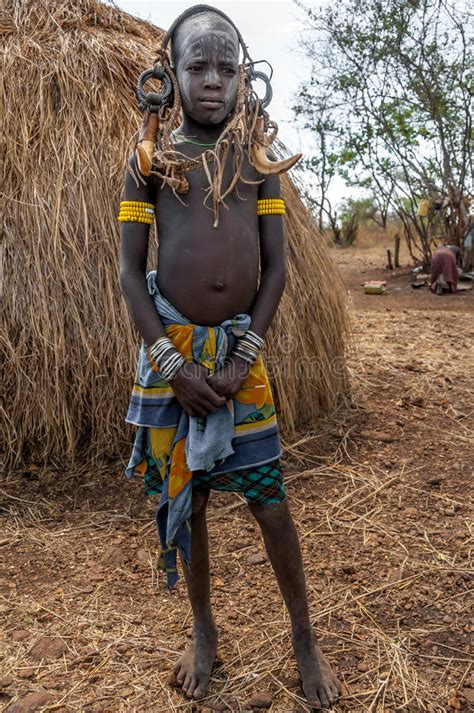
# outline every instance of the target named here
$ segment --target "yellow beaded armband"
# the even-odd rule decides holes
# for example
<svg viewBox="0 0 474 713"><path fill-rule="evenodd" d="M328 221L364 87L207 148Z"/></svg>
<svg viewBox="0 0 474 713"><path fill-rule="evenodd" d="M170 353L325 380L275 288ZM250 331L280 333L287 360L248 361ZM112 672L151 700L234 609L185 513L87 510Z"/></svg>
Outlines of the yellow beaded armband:
<svg viewBox="0 0 474 713"><path fill-rule="evenodd" d="M284 200L280 198L272 198L270 199L261 199L257 200L257 213L259 216L266 215L282 215L286 213L286 209Z"/></svg>
<svg viewBox="0 0 474 713"><path fill-rule="evenodd" d="M153 224L155 212L155 206L150 203L138 201L121 201L118 218L118 222L136 222L148 224Z"/></svg>

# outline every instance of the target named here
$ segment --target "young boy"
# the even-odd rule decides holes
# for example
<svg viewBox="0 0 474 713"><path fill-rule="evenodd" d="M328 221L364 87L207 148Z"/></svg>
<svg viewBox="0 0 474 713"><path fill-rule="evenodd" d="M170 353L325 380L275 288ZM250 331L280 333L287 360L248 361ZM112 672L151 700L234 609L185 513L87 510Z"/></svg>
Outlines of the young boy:
<svg viewBox="0 0 474 713"><path fill-rule="evenodd" d="M260 352L285 286L285 258L282 215L284 208L277 175L258 172L242 138L242 91L248 91L239 62L239 43L248 59L240 34L226 15L207 6L196 6L175 21L170 34L174 75L174 105L182 101L182 124L172 137L172 149L162 150L153 172L144 180L136 154L130 159L121 207L121 286L128 308L143 340L135 384L127 420L139 426L127 474L142 473L149 491L162 493L156 519L163 548L161 560L171 586L176 582L176 548L180 551L194 619L192 643L175 667L178 683L190 698L200 699L206 696L217 645L217 632L211 609L206 509L210 488L243 492L259 525L274 572L290 615L293 645L306 697L314 708L327 707L340 693L339 683L317 644L310 623L299 543L285 495L279 459L280 449L273 400ZM149 225L155 218L159 237L158 270L146 276ZM186 166L184 189L177 191L172 166ZM213 198L214 214L206 203L205 196Z"/></svg>

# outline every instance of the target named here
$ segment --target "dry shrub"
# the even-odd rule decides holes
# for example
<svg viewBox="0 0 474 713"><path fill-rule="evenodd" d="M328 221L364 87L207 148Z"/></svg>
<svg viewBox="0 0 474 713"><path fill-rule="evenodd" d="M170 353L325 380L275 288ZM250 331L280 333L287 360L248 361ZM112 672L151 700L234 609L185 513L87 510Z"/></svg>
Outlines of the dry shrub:
<svg viewBox="0 0 474 713"><path fill-rule="evenodd" d="M77 455L93 458L123 456L128 450L132 436L123 421L133 376L138 339L128 317L118 284L119 232L116 217L127 144L139 121L135 91L137 77L143 69L151 65L161 30L95 0L49 0L47 4L28 0L7 0L0 22L3 47L2 88L5 99L3 127L3 241L5 329L1 337L5 354L4 383L8 396L7 412L3 412L2 427L8 463L26 458L62 460ZM333 358L343 359L347 322L343 292L338 275L293 186L285 178L284 190L288 203L289 284L273 329L269 350L273 377L282 410L282 426L289 430L335 405L347 391L346 368L330 369ZM299 357L305 360L304 369L296 368Z"/></svg>

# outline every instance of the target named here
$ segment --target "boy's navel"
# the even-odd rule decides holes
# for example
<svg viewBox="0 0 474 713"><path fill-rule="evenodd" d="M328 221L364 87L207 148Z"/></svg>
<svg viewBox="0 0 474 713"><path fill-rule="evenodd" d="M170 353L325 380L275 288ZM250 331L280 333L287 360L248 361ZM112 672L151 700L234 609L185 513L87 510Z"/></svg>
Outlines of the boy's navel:
<svg viewBox="0 0 474 713"><path fill-rule="evenodd" d="M222 282L218 281L213 284L213 288L218 291L221 291L225 289L225 284Z"/></svg>

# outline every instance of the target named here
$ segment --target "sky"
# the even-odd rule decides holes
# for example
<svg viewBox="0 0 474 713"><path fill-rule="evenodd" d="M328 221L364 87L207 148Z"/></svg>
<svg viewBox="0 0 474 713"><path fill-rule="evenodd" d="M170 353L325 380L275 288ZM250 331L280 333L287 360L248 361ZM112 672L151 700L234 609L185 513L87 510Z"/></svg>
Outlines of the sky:
<svg viewBox="0 0 474 713"><path fill-rule="evenodd" d="M249 49L249 53L253 60L266 59L272 65L274 72L272 80L273 98L268 110L272 119L276 120L279 126L279 137L292 153L299 152L308 153L312 147L311 133L298 128L291 110L293 96L302 80L310 76L310 63L298 49L298 39L305 30L304 23L304 12L293 2L285 0L261 0L256 2L247 0L235 0L228 2L217 0L210 0L209 4L222 10L232 19L239 29ZM150 21L163 29L168 29L174 19L195 2L148 0L115 0L116 5L131 14ZM344 183L338 179L330 192L330 197L334 203L338 203L344 196ZM307 5L314 7L322 4L323 0L308 0Z"/></svg>

